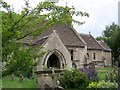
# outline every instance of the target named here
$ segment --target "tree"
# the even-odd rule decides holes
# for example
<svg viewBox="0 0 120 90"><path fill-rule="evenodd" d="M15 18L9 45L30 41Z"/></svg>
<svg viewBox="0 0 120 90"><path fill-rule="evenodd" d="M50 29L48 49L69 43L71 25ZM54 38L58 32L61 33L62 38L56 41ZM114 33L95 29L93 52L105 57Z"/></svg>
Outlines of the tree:
<svg viewBox="0 0 120 90"><path fill-rule="evenodd" d="M98 40L104 40L107 44L112 50L113 61L118 61L119 63L119 67L120 65L120 28L117 24L113 23L110 25L105 27L107 28L103 31L103 35L99 37L95 38Z"/></svg>
<svg viewBox="0 0 120 90"><path fill-rule="evenodd" d="M83 24L83 22L80 22L72 19L73 14L74 15L79 16L89 16L86 12L84 13L80 11L75 11L75 9L74 7L70 8L68 7L56 6L55 3L46 2L42 2L37 5L37 7L33 8L32 9L29 5L29 2L26 1L26 7L24 8L23 9L21 13L18 13L14 12L14 8L13 8L5 2L2 1L0 5L3 11L1 11L0 12L2 12L2 37L2 49L3 53L2 54L3 58L2 58L4 65L5 65L3 74L7 75L8 74L14 73L19 70L20 71L26 71L30 69L35 66L34 62L34 58L35 59L42 55L43 52L41 50L41 55L37 54L36 55L37 51L33 49L36 49L29 46L25 47L27 48L22 48L22 44L16 44L16 41L21 38L23 38L29 35L30 36L36 37L38 35L46 28L56 23L57 24L66 23L67 25L71 25L72 21L73 21L79 24ZM36 28L42 21L47 20L41 27L37 28ZM50 12L47 14L43 14L41 13L45 10ZM36 51L35 54L31 54L32 51Z"/></svg>
<svg viewBox="0 0 120 90"><path fill-rule="evenodd" d="M111 39L111 42L112 54L116 62L117 61L118 62L118 66L120 66L120 27L118 25L118 30L117 28L116 33L115 31Z"/></svg>

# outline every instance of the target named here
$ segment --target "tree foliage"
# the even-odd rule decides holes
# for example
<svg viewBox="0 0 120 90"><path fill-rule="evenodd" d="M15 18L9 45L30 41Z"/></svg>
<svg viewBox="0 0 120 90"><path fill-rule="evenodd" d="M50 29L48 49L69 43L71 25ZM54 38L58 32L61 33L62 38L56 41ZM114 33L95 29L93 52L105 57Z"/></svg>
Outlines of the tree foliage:
<svg viewBox="0 0 120 90"><path fill-rule="evenodd" d="M20 69L21 70L27 70L33 67L34 65L34 59L41 55L39 52L39 55L36 55L37 52L33 54L30 53L37 50L29 46L26 47L28 48L22 48L22 44L16 44L16 41L29 35L34 37L38 35L46 28L56 23L56 24L60 24L65 23L68 25L72 25L72 21L78 23L79 25L85 23L75 20L73 20L72 17L73 15L80 16L89 16L88 13L79 11L75 11L75 8L73 7L70 8L66 6L65 7L59 6L52 2L42 2L37 5L37 7L33 8L29 6L29 2L26 1L25 3L26 5L20 13L16 13L12 7L5 2L3 1L1 1L0 6L1 6L1 10L0 11L2 14L2 54L3 58L2 58L4 66L4 71L6 74L10 74L15 72ZM38 27L42 21L47 20L44 24L39 27ZM44 11L46 11L49 13L45 13L44 15Z"/></svg>
<svg viewBox="0 0 120 90"><path fill-rule="evenodd" d="M104 40L107 44L112 50L112 54L114 61L119 61L119 65L120 63L120 28L117 24L113 23L110 25L105 27L107 28L103 31L103 35L99 37L97 37L97 40Z"/></svg>
<svg viewBox="0 0 120 90"><path fill-rule="evenodd" d="M37 59L43 55L44 55L44 52L40 53L38 53L38 49L26 47L22 48L23 47L19 48L21 47L17 48L19 47L16 45L11 46L15 48L13 49L19 49L17 50L16 50L10 54L8 55L7 56L6 61L8 62L4 62L5 66L4 72L3 73L3 77L4 75L8 75L12 73L13 73L17 75L20 75L22 73L23 75L23 72L27 72L33 69L33 67L35 67L36 66L38 62Z"/></svg>

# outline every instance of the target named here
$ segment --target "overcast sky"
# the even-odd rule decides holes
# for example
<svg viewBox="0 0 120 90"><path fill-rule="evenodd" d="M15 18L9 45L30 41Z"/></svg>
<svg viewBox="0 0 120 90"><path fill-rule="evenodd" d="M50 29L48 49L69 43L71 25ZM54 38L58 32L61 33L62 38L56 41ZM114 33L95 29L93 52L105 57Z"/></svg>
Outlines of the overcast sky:
<svg viewBox="0 0 120 90"><path fill-rule="evenodd" d="M106 25L110 25L112 22L116 22L114 23L118 24L118 3L120 0L59 0L59 1L58 5L65 6L67 4L69 6L73 6L78 10L89 13L90 18L84 17L76 17L78 18L74 17L74 18L81 21L85 21L85 24L84 24L80 26L79 26L76 24L74 24L74 28L80 33L84 33L88 34L90 31L91 33L94 37L100 36L101 35L103 30L104 30ZM24 5L24 1L22 0L2 0L8 3L14 7L16 12L21 11L21 10ZM44 0L29 0L30 2L30 6L36 7L35 6L40 2Z"/></svg>

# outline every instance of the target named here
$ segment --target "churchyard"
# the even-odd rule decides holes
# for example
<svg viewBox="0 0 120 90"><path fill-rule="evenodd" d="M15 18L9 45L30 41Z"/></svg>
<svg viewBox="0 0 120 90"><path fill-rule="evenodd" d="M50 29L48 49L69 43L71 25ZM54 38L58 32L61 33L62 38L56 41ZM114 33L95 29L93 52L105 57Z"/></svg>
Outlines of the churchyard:
<svg viewBox="0 0 120 90"><path fill-rule="evenodd" d="M75 89L84 88L98 88L96 87L103 88L101 87L106 88L117 88L117 81L118 77L115 76L115 71L114 73L115 68L111 67L104 67L102 68L95 68L96 72L96 74L94 73L92 76L96 75L97 74L97 78L95 79L96 76L93 79L89 80L91 79L86 79L84 75L84 74L76 72L78 71L76 70L72 70L72 71L71 73L68 69L68 71L64 71L64 75L62 75L68 79L63 80L65 79L63 77L58 80L62 81L61 80L63 81L59 84L66 89L71 89L71 88ZM36 80L36 78L34 75L32 79L28 79L27 77L24 77L22 81L20 81L20 76L14 76L12 79L12 75L8 75L10 76L2 77L2 81L1 79L0 82L2 82L2 83L1 87L4 88L38 88ZM107 71L109 74L112 73L112 76L108 75L110 76L106 77L107 72L106 74ZM66 75L70 77L71 78L67 78ZM79 86L75 85L77 86L74 85L77 84L79 83ZM107 85L106 86L102 84L104 84L107 83ZM74 76L72 72L74 72L75 75ZM107 78L110 78L108 81ZM67 81L70 83L65 82ZM83 84L87 83L86 84L86 85ZM80 81L77 81L78 80ZM84 81L86 82L83 82ZM74 84L73 83L74 81Z"/></svg>

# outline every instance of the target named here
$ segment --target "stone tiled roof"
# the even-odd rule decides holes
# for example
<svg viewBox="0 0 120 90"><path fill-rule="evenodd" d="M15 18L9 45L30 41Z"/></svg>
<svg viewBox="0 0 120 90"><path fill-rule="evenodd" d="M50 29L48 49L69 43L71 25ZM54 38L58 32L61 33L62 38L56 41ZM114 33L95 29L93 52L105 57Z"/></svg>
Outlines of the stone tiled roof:
<svg viewBox="0 0 120 90"><path fill-rule="evenodd" d="M17 41L17 43L22 43L26 45L31 45L32 46L37 45L41 45L46 41L48 37L41 38L39 37L38 37L29 36L25 37Z"/></svg>
<svg viewBox="0 0 120 90"><path fill-rule="evenodd" d="M101 46L92 35L88 34L84 34L80 33L80 35L86 43L87 45L87 49L102 50L103 48Z"/></svg>
<svg viewBox="0 0 120 90"><path fill-rule="evenodd" d="M40 37L44 37L53 33L53 30L56 30L56 32L59 36L60 38L66 46L84 46L84 44L79 37L78 37L73 29L65 24L60 25L56 24L54 24L54 25L48 28L41 33Z"/></svg>
<svg viewBox="0 0 120 90"><path fill-rule="evenodd" d="M98 41L98 43L102 46L103 50L107 51L111 51L111 50L107 44L103 41Z"/></svg>
<svg viewBox="0 0 120 90"><path fill-rule="evenodd" d="M77 35L75 31L74 32L73 28L70 27L65 24L60 25L62 24L57 25L59 24L55 24L53 25L48 28L44 30L43 31L40 35L41 36L34 37L30 37L28 36L20 40L17 41L19 42L23 42L25 44L36 45L40 45L44 43L49 36L53 33L53 30L56 30L56 32L59 36L62 41L66 46L71 46L69 47L73 46L71 47L75 46L80 47L84 47L84 44L81 40ZM46 36L47 38L45 38Z"/></svg>

